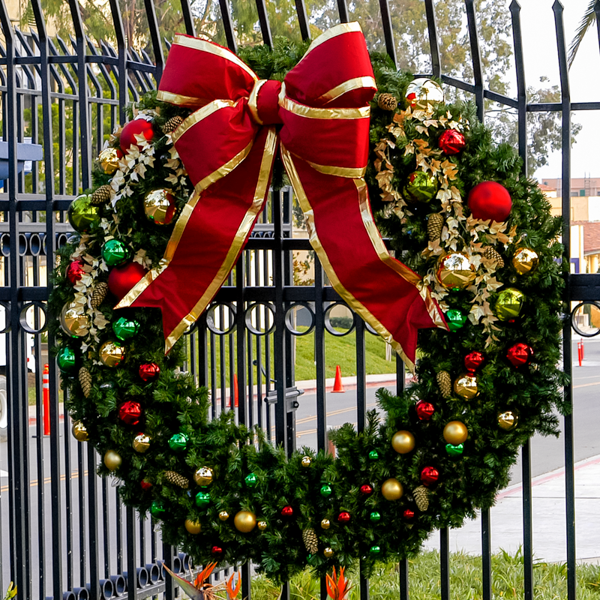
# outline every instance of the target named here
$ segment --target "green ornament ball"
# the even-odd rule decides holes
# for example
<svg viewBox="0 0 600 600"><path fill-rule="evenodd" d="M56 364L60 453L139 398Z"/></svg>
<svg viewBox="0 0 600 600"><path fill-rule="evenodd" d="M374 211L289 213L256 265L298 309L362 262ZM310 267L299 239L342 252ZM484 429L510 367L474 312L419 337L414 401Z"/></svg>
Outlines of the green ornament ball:
<svg viewBox="0 0 600 600"><path fill-rule="evenodd" d="M459 456L463 454L464 449L464 445L462 443L457 445L447 444L446 447L446 451L449 456Z"/></svg>
<svg viewBox="0 0 600 600"><path fill-rule="evenodd" d="M152 516L155 518L161 518L164 514L166 512L164 507L161 501L155 500L154 500L151 505L150 511Z"/></svg>
<svg viewBox="0 0 600 600"><path fill-rule="evenodd" d="M138 321L124 317L120 317L117 321L113 322L112 327L114 332L116 336L119 340L124 341L132 338L136 336L139 332L140 328L140 324Z"/></svg>
<svg viewBox="0 0 600 600"><path fill-rule="evenodd" d="M99 222L98 207L91 204L91 196L87 195L82 195L75 198L69 207L68 212L68 220L72 227L79 233L87 233L95 222Z"/></svg>
<svg viewBox="0 0 600 600"><path fill-rule="evenodd" d="M381 550L380 546L375 545L371 547L369 551L371 555L376 555L380 554Z"/></svg>
<svg viewBox="0 0 600 600"><path fill-rule="evenodd" d="M329 497L332 493L332 489L330 485L326 484L322 486L320 490L320 494L324 497Z"/></svg>
<svg viewBox="0 0 600 600"><path fill-rule="evenodd" d="M373 451L370 451L368 456L370 460L374 461L377 460L378 460L379 456L378 452L375 450L371 450Z"/></svg>
<svg viewBox="0 0 600 600"><path fill-rule="evenodd" d="M446 312L446 318L450 331L456 331L464 326L467 320L467 315L465 315L459 310L455 309L451 309Z"/></svg>
<svg viewBox="0 0 600 600"><path fill-rule="evenodd" d="M76 357L75 353L72 349L68 347L64 347L58 355L57 360L59 368L63 373L67 373L72 371L75 367L76 363Z"/></svg>
<svg viewBox="0 0 600 600"><path fill-rule="evenodd" d="M257 482L257 478L255 474L251 473L245 477L245 481L246 485L250 488L254 488L256 486Z"/></svg>
<svg viewBox="0 0 600 600"><path fill-rule="evenodd" d="M515 288L507 288L499 293L496 300L494 311L499 320L504 321L512 321L519 317L526 301L526 296L519 290Z"/></svg>
<svg viewBox="0 0 600 600"><path fill-rule="evenodd" d="M205 507L209 505L211 500L210 493L201 491L196 494L195 501L196 505L201 508Z"/></svg>
<svg viewBox="0 0 600 600"><path fill-rule="evenodd" d="M115 239L111 239L105 243L102 249L102 255L107 265L111 267L118 266L127 261L130 257L130 252L127 246L122 241Z"/></svg>
<svg viewBox="0 0 600 600"><path fill-rule="evenodd" d="M371 512L369 518L371 522L376 522L380 521L381 517L380 513L376 511L372 511L374 512Z"/></svg>
<svg viewBox="0 0 600 600"><path fill-rule="evenodd" d="M407 183L403 190L403 194L408 202L429 202L434 198L437 192L438 186L436 178L422 171L415 171L409 175Z"/></svg>
<svg viewBox="0 0 600 600"><path fill-rule="evenodd" d="M181 433L177 433L172 436L169 440L169 447L175 452L182 452L186 449L188 438L186 434Z"/></svg>

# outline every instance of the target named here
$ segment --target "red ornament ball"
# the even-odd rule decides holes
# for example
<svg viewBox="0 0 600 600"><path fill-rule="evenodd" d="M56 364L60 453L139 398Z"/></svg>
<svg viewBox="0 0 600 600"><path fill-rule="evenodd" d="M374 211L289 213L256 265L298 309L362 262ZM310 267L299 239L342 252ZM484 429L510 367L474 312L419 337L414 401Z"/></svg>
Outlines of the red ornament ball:
<svg viewBox="0 0 600 600"><path fill-rule="evenodd" d="M141 379L145 382L151 381L155 379L159 376L160 372L160 367L155 363L146 363L139 366L139 375Z"/></svg>
<svg viewBox="0 0 600 600"><path fill-rule="evenodd" d="M507 353L507 357L513 366L517 368L520 366L528 364L533 356L533 349L528 345L524 343L518 343L509 348Z"/></svg>
<svg viewBox="0 0 600 600"><path fill-rule="evenodd" d="M361 486L360 489L361 494L367 495L371 495L373 492L373 487L369 484L365 484Z"/></svg>
<svg viewBox="0 0 600 600"><path fill-rule="evenodd" d="M411 509L406 508L403 512L403 518L408 521L410 521L414 520L415 516L415 512Z"/></svg>
<svg viewBox="0 0 600 600"><path fill-rule="evenodd" d="M80 260L75 260L69 264L66 270L66 274L71 284L75 285L79 281L80 281L85 272L83 269L83 264Z"/></svg>
<svg viewBox="0 0 600 600"><path fill-rule="evenodd" d="M109 290L119 301L146 275L146 270L140 263L132 262L120 267L113 267L109 274L108 281Z"/></svg>
<svg viewBox="0 0 600 600"><path fill-rule="evenodd" d="M450 129L443 132L438 141L440 149L447 155L454 155L459 153L464 148L466 144L464 135L460 132L454 129Z"/></svg>
<svg viewBox="0 0 600 600"><path fill-rule="evenodd" d="M439 478L439 474L438 470L433 467L428 466L424 468L421 472L421 481L424 486L429 486L435 484Z"/></svg>
<svg viewBox="0 0 600 600"><path fill-rule="evenodd" d="M135 425L139 424L141 418L142 412L141 406L139 402L131 401L125 401L119 408L119 418L123 421L128 425Z"/></svg>
<svg viewBox="0 0 600 600"><path fill-rule="evenodd" d="M429 421L432 417L435 411L433 404L425 401L419 400L416 405L415 408L418 418L423 421Z"/></svg>
<svg viewBox="0 0 600 600"><path fill-rule="evenodd" d="M482 353L477 351L473 351L465 356L464 363L467 370L471 372L475 372L485 361L485 357Z"/></svg>
<svg viewBox="0 0 600 600"><path fill-rule="evenodd" d="M223 549L221 547L214 545L211 549L211 554L216 557L220 557L223 553Z"/></svg>
<svg viewBox="0 0 600 600"><path fill-rule="evenodd" d="M152 123L152 121L147 119L145 116L140 116L135 119L125 124L121 132L119 140L120 147L123 153L127 153L132 145L137 147L137 141L135 138L136 135L143 135L146 140L149 141L153 139L154 133Z"/></svg>
<svg viewBox="0 0 600 600"><path fill-rule="evenodd" d="M337 520L341 523L346 523L350 522L351 517L349 512L345 511L342 511L338 516Z"/></svg>
<svg viewBox="0 0 600 600"><path fill-rule="evenodd" d="M486 181L475 186L470 192L468 196L468 205L475 219L486 220L492 220L498 222L504 222L508 217L512 207L512 201L509 193L507 189L499 183L491 181Z"/></svg>
<svg viewBox="0 0 600 600"><path fill-rule="evenodd" d="M142 490L146 491L152 488L152 483L146 479L143 479L140 483Z"/></svg>
<svg viewBox="0 0 600 600"><path fill-rule="evenodd" d="M288 505L282 509L281 514L284 517L292 517L294 512L292 507Z"/></svg>

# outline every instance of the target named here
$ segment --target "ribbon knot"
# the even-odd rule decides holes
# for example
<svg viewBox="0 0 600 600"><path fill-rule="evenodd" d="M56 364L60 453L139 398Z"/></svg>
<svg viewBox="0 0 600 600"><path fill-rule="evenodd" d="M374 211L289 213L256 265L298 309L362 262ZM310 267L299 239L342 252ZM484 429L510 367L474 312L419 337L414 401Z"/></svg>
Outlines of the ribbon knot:
<svg viewBox="0 0 600 600"><path fill-rule="evenodd" d="M275 125L284 124L279 114L279 106L282 83L275 80L259 80L254 83L252 91L249 98L248 105L254 121L257 125Z"/></svg>
<svg viewBox="0 0 600 600"><path fill-rule="evenodd" d="M117 305L161 307L167 352L204 311L234 267L268 195L272 169L279 143L283 162L304 215L310 241L330 281L343 300L397 350L411 368L415 360L418 328L447 327L438 306L417 274L389 255L372 218L364 176L369 152L369 102L377 91L366 43L357 22L335 26L314 40L303 58L286 76L284 82L262 80L234 54L215 43L178 34L171 48L158 93L160 100L196 109L172 134L173 142L195 188L176 224L163 259Z"/></svg>

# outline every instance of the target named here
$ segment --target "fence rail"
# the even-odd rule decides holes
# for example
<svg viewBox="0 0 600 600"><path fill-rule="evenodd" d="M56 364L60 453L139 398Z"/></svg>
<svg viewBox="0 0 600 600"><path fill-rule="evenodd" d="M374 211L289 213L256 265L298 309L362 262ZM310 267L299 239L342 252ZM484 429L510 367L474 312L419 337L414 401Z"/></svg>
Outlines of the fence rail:
<svg viewBox="0 0 600 600"><path fill-rule="evenodd" d="M30 0L33 28L29 33L15 28L4 2L0 2L0 25L5 40L0 44L0 90L2 106L2 138L9 144L8 177L0 194L0 301L5 321L2 329L8 420L8 441L0 446L0 470L7 472L0 489L0 593L13 579L22 598L44 598L175 597L173 585L161 570L162 560L175 571L189 564L190 558L163 544L153 522L122 506L112 483L93 474L99 459L92 447L79 444L71 437L69 418L63 414L58 371L48 351L54 340L45 332L48 273L55 261L55 252L70 233L64 214L74 196L90 186L92 160L114 128L125 120L125 105L158 86L162 73L166 48L152 0L143 0L149 39L145 51L129 47L118 0L109 0L107 16L113 23L116 44L89 39L78 0L68 0L73 36L49 36L41 0ZM218 293L213 307L188 336L189 358L187 367L212 393L212 416L232 408L240 422L264 427L270 439L292 451L297 443L295 413L299 399L295 394L294 340L308 331L295 328L300 314L314 334L316 372L314 445L321 450L327 443L327 409L325 347L326 335L349 334L355 339L357 376L356 406L353 412L359 430L364 426L367 404L365 349L369 328L355 315L350 330L340 331L331 325L331 310L341 299L326 281L320 265L315 258L314 285L296 285L293 276L293 254L312 250L307 240L293 236L291 191L275 191L230 279ZM433 0L424 0L432 76L473 97L481 120L485 118L486 100L517 111L518 149L527 169L527 113L560 112L562 121L562 182L571 181L571 116L574 111L600 110L600 102L571 102L562 6L557 0L553 5L560 78L560 103L528 103L519 4L513 0L510 7L516 80L515 99L485 88L475 0L465 0L463 8L471 56L472 82L444 73ZM573 427L572 415L566 415L563 424L565 450L568 599L576 599ZM531 463L529 443L522 450L524 598L534 598ZM600 300L600 275L570 275L567 284L567 300ZM481 546L484 600L492 597L490 513L482 512ZM392 20L395 2L378 0L384 47L396 62L396 43ZM27 141L43 145L44 161L33 163L30 173L19 172L16 143ZM230 49L235 51L240 41L228 0L220 0L218 24ZM449 533L440 531L441 599L450 599ZM256 0L257 23L264 44L273 45L266 0ZM50 436L43 435L43 364L49 364ZM295 0L296 26L303 40L310 38L311 24L304 1ZM181 0L180 21L187 34L195 35L195 19L189 0ZM409 567L405 560L399 565L400 599L409 598ZM564 371L571 372L571 327L567 322L564 331ZM336 0L340 22L348 22L352 15L346 0ZM570 215L570 189L567 182L562 189L562 215ZM567 217L563 231L566 261L570 260L570 225ZM398 359L392 368L397 373L397 391L404 389L403 365ZM250 567L245 567L243 597L251 598ZM369 598L368 580L360 581L360 598ZM564 391L566 400L572 404L573 389L569 384ZM287 584L282 591L283 600L290 597Z"/></svg>

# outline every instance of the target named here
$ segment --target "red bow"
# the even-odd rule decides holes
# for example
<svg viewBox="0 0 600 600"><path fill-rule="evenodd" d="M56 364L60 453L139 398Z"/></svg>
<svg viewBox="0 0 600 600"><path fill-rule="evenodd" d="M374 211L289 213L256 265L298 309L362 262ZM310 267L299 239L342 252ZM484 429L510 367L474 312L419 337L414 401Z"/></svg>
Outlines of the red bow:
<svg viewBox="0 0 600 600"><path fill-rule="evenodd" d="M167 351L206 308L234 266L268 194L271 173L279 139L284 165L306 218L311 243L332 284L345 302L380 334L412 365L415 359L418 328L446 327L442 314L417 274L389 255L373 221L364 176L369 153L369 102L377 89L366 45L358 23L336 25L316 39L300 62L286 76L284 82L260 80L236 55L215 43L187 36L175 36L158 93L159 100L197 109L173 132L173 141L195 188L177 223L162 262L142 279L117 306L161 307Z"/></svg>

